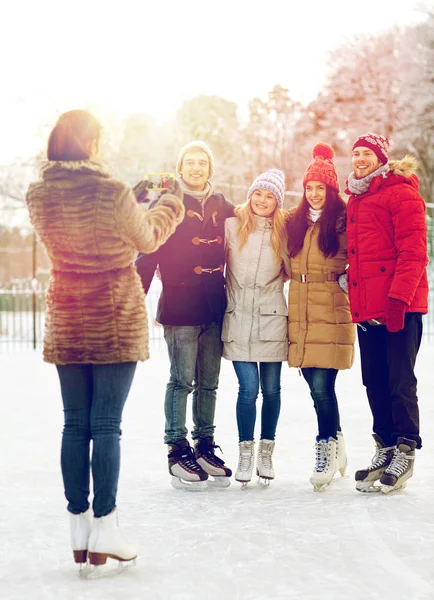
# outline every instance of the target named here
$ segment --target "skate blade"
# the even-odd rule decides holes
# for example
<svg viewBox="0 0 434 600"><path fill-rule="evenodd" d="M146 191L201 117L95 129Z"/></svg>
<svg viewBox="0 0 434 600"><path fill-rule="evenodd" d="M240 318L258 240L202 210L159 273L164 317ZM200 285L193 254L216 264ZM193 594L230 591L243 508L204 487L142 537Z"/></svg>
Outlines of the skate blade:
<svg viewBox="0 0 434 600"><path fill-rule="evenodd" d="M273 479L259 476L258 478L258 482L260 486L265 488L269 487L270 483L272 480Z"/></svg>
<svg viewBox="0 0 434 600"><path fill-rule="evenodd" d="M313 491L316 492L320 492L325 490L326 489L330 486L330 482L326 483L320 483L322 484L317 483L313 483L311 482L313 486Z"/></svg>
<svg viewBox="0 0 434 600"><path fill-rule="evenodd" d="M182 490L197 492L198 491L204 491L207 487L207 481L187 482L175 476L172 475L171 484L175 489Z"/></svg>
<svg viewBox="0 0 434 600"><path fill-rule="evenodd" d="M210 476L210 479L207 480L207 485L212 488L218 488L223 489L229 487L231 484L230 478L225 476Z"/></svg>
<svg viewBox="0 0 434 600"><path fill-rule="evenodd" d="M382 494L389 495L393 495L400 492L405 489L406 485L406 481L404 483L396 487L393 486L381 485L380 489Z"/></svg>
<svg viewBox="0 0 434 600"><path fill-rule="evenodd" d="M381 487L378 485L374 485L374 482L356 482L356 490L363 493L377 493L381 492Z"/></svg>
<svg viewBox="0 0 434 600"><path fill-rule="evenodd" d="M81 579L96 579L104 577L111 577L116 576L131 568L136 566L136 557L132 560L128 561L118 561L118 565L114 568L108 563L101 565L92 565L88 563L80 570L79 575Z"/></svg>

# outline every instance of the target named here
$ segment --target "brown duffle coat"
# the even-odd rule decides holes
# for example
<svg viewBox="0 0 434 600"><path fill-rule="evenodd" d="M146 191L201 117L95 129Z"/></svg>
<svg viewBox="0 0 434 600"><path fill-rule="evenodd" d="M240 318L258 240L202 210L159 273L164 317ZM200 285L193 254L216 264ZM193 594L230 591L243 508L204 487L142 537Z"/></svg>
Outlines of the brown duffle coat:
<svg viewBox="0 0 434 600"><path fill-rule="evenodd" d="M174 196L168 194L150 211L138 204L130 187L112 178L102 165L89 161L69 161L65 162L49 162L43 170L42 181L31 184L26 197L32 223L51 260L52 266L46 298L44 349L44 361L56 364L114 363L143 361L149 357L148 344L148 321L142 284L133 263L138 251L152 253L169 238L184 215L183 203Z"/></svg>
<svg viewBox="0 0 434 600"><path fill-rule="evenodd" d="M306 233L303 248L296 257L291 259L291 277L288 298L289 366L303 368L315 367L320 368L347 369L352 366L354 358L355 326L352 322L349 305L348 295L342 290L337 281L338 276L344 272L347 264L347 244L345 230L345 219L341 218L337 224L337 230L339 234L339 249L336 256L326 258L318 247L319 223L310 223Z"/></svg>

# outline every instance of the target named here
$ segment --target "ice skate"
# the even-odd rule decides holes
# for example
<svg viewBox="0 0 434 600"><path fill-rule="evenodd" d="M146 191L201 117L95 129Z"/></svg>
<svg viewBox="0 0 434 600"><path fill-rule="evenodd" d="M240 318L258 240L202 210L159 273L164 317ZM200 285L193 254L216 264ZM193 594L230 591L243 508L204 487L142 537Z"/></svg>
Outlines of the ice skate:
<svg viewBox="0 0 434 600"><path fill-rule="evenodd" d="M336 455L336 471L340 473L341 477L344 477L346 472L347 466L347 459L346 448L344 438L342 432L338 430L337 434Z"/></svg>
<svg viewBox="0 0 434 600"><path fill-rule="evenodd" d="M415 455L416 441L400 437L398 438L396 447L391 461L387 468L383 473L380 479L380 486L382 494L389 494L401 491L406 487L407 481L413 474Z"/></svg>
<svg viewBox="0 0 434 600"><path fill-rule="evenodd" d="M208 479L208 475L197 462L194 453L187 440L182 440L175 444L169 444L168 462L169 472L172 476L171 483L175 489L181 489L191 491L203 491L207 486L206 480Z"/></svg>
<svg viewBox="0 0 434 600"><path fill-rule="evenodd" d="M259 443L257 458L257 463L256 472L259 477L259 482L263 485L269 485L270 481L275 478L275 472L273 466L272 460L275 444L274 440L261 439Z"/></svg>
<svg viewBox="0 0 434 600"><path fill-rule="evenodd" d="M375 482L379 481L382 475L391 462L395 448L394 446L386 447L382 439L378 435L374 433L373 436L376 446L376 451L370 466L365 469L359 470L355 472L356 489L361 492L380 492L381 490L380 486L375 484Z"/></svg>
<svg viewBox="0 0 434 600"><path fill-rule="evenodd" d="M207 437L196 441L195 452L196 461L200 466L210 477L207 482L208 486L212 486L224 488L229 487L232 473L231 469L225 466L224 461L214 454L217 448L221 450L220 446L216 445L212 437Z"/></svg>
<svg viewBox="0 0 434 600"><path fill-rule="evenodd" d="M74 558L74 561L80 565L80 570L87 561L88 545L89 537L92 529L93 515L91 509L89 509L85 512L78 514L69 513L70 540Z"/></svg>
<svg viewBox="0 0 434 600"><path fill-rule="evenodd" d="M252 477L254 462L254 441L244 441L239 443L239 458L237 470L235 476L236 481L242 483L242 489L246 488L247 484L251 481Z"/></svg>
<svg viewBox="0 0 434 600"><path fill-rule="evenodd" d="M89 538L88 553L88 564L83 573L83 577L91 578L101 576L103 567L109 558L119 561L118 570L121 570L120 564L131 566L135 565L137 554L136 547L125 538L118 526L118 513L116 507L112 512L105 516L98 518L94 518L92 530Z"/></svg>
<svg viewBox="0 0 434 600"><path fill-rule="evenodd" d="M337 470L336 457L337 451L336 446L337 442L332 436L327 439L316 437L315 449L316 457L314 470L310 478L310 479L315 491L321 490L328 486L332 480Z"/></svg>

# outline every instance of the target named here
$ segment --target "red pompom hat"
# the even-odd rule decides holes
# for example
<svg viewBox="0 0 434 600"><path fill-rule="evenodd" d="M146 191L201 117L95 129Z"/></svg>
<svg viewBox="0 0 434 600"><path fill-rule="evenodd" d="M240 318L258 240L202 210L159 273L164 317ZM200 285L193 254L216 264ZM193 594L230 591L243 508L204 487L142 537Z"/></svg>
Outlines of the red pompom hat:
<svg viewBox="0 0 434 600"><path fill-rule="evenodd" d="M319 143L313 148L312 155L314 159L305 172L303 180L303 188L305 188L308 181L319 181L329 186L339 192L340 189L336 167L333 161L335 154L334 150L330 145L323 143Z"/></svg>

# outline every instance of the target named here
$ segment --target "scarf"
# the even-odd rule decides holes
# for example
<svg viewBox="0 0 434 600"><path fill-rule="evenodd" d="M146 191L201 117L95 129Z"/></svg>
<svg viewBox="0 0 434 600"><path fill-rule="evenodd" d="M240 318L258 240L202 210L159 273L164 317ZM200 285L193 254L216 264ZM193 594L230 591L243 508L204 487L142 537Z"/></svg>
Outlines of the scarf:
<svg viewBox="0 0 434 600"><path fill-rule="evenodd" d="M309 215L312 222L315 223L320 217L322 213L322 209L313 209L311 206L309 209Z"/></svg>
<svg viewBox="0 0 434 600"><path fill-rule="evenodd" d="M348 180L348 188L351 193L357 195L365 194L368 190L372 179L379 175L383 175L384 178L389 170L389 165L385 164L380 167L375 171L365 177L360 179L356 179L353 172L349 175Z"/></svg>
<svg viewBox="0 0 434 600"><path fill-rule="evenodd" d="M179 177L178 180L184 193L185 193L194 198L200 202L203 207L207 200L213 193L213 189L212 184L208 181L206 182L204 190L200 191L195 191L191 190L186 186L184 181Z"/></svg>

